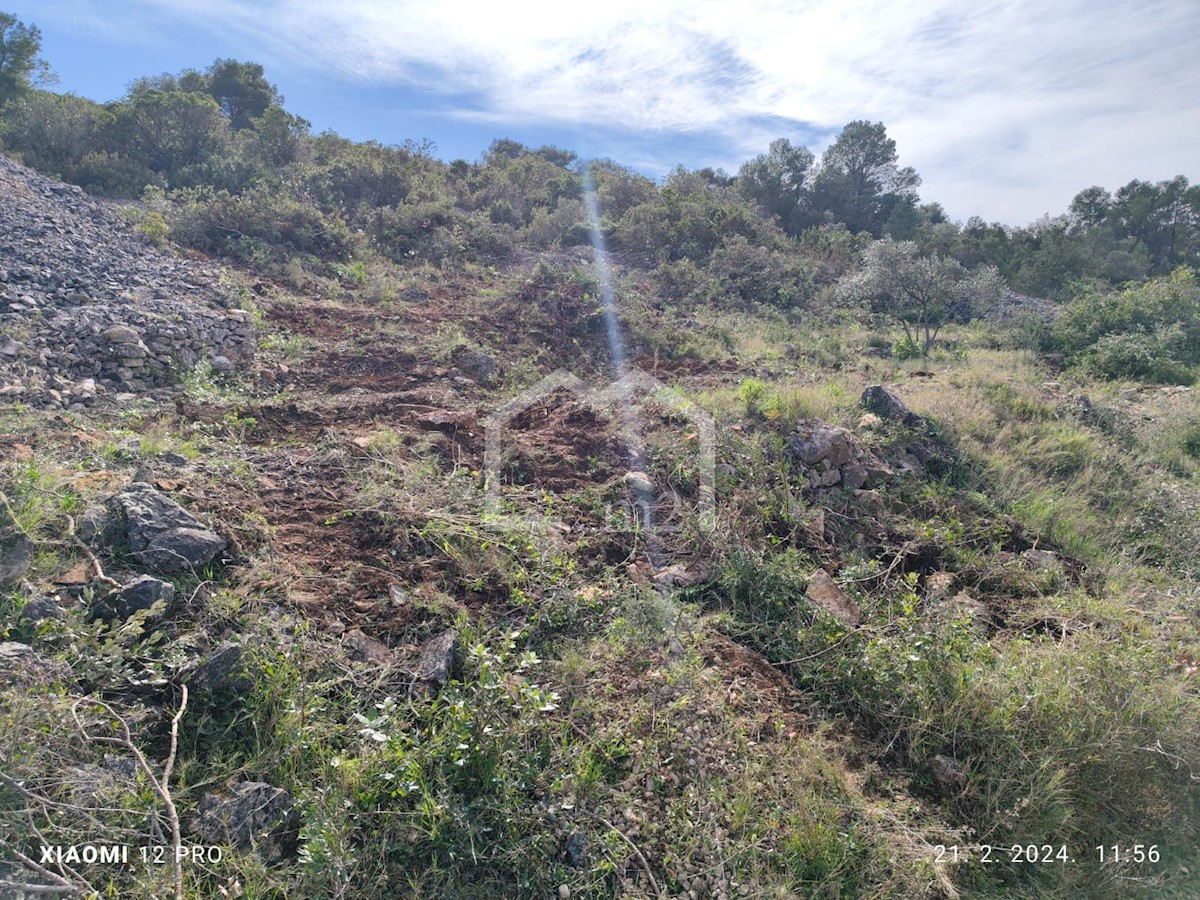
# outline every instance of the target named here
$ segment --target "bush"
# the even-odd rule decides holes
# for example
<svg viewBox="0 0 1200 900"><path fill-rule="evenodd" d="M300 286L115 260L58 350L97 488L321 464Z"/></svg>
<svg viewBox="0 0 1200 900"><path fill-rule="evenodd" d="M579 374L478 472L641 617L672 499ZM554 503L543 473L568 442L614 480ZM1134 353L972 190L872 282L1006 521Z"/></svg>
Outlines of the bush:
<svg viewBox="0 0 1200 900"><path fill-rule="evenodd" d="M893 357L898 360L906 360L924 358L924 353L920 344L909 336L906 336L894 344L892 349Z"/></svg>
<svg viewBox="0 0 1200 900"><path fill-rule="evenodd" d="M1192 424L1185 429L1181 437L1180 442L1182 448L1185 454L1195 459L1200 459L1200 424Z"/></svg>
<svg viewBox="0 0 1200 900"><path fill-rule="evenodd" d="M725 239L713 254L708 267L714 282L712 289L717 295L717 302L765 303L773 306L790 307L811 295L811 280L801 267L781 253L763 246L754 246L742 234L735 234Z"/></svg>
<svg viewBox="0 0 1200 900"><path fill-rule="evenodd" d="M1180 350L1185 338L1177 323L1170 328L1150 333L1116 333L1103 336L1079 358L1081 366L1096 376L1109 379L1133 379L1166 384L1191 384L1195 379L1194 374L1184 365L1177 361L1178 357L1190 355Z"/></svg>
<svg viewBox="0 0 1200 900"><path fill-rule="evenodd" d="M256 188L239 195L203 188L177 190L165 196L161 191L148 191L144 198L153 211L162 215L177 241L204 251L237 259L267 271L279 272L293 258L304 257L314 270L333 275L333 264L347 261L354 256L355 241L344 221L337 215L326 215L309 199L294 199L267 189Z"/></svg>
<svg viewBox="0 0 1200 900"><path fill-rule="evenodd" d="M1168 277L1153 279L1143 284L1113 294L1094 290L1084 293L1068 304L1056 321L1048 342L1051 348L1065 353L1069 361L1105 378L1130 378L1162 383L1192 383L1195 374L1190 369L1200 364L1200 287L1192 270L1182 266Z"/></svg>

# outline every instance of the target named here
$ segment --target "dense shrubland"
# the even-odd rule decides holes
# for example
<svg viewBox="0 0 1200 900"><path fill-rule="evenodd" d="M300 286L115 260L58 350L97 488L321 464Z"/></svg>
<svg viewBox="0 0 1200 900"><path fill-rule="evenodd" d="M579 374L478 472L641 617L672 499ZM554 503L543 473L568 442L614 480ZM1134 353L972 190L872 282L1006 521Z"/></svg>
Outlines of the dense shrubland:
<svg viewBox="0 0 1200 900"><path fill-rule="evenodd" d="M3 149L38 170L114 198L149 199L178 242L280 272L291 259L327 275L334 265L375 256L401 263L503 260L519 248L543 251L587 242L581 163L573 153L553 147L529 148L509 139L496 140L477 162L437 160L427 142L388 146L311 132L310 123L289 111L259 65L219 59L206 69L137 79L123 98L106 104L31 86L27 71L20 89L9 90L0 120ZM897 148L881 123L851 122L821 156L781 138L733 175L709 169L673 172L660 185L609 160L591 163L606 238L630 265L657 267L678 294L688 282L689 263L704 272L703 300L718 293L732 303L761 302L786 308L810 303L820 290L852 267L865 239L884 237L913 242L929 257L955 260L969 271L992 265L1017 292L1063 301L1100 292L1200 262L1200 190L1181 177L1156 184L1136 180L1111 193L1097 186L1080 192L1065 215L1014 228L971 218L964 225L950 222L937 202L920 203L918 173L900 166Z"/></svg>

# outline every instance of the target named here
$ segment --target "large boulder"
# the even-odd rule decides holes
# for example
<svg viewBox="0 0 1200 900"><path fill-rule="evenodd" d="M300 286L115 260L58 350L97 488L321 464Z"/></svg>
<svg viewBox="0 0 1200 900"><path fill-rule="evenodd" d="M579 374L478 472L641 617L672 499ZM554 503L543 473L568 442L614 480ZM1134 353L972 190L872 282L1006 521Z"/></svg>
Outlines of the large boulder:
<svg viewBox="0 0 1200 900"><path fill-rule="evenodd" d="M923 417L911 411L900 397L887 387L880 385L873 385L865 389L861 396L861 405L867 410L885 420L897 422L908 427L924 429L928 424Z"/></svg>
<svg viewBox="0 0 1200 900"><path fill-rule="evenodd" d="M208 793L201 798L192 829L204 843L231 847L243 853L254 851L269 865L291 858L297 850L300 815L290 794L263 782L243 782L236 785L228 796Z"/></svg>
<svg viewBox="0 0 1200 900"><path fill-rule="evenodd" d="M131 554L140 561L165 574L191 571L212 561L227 545L226 541L199 521L175 502L147 483L135 482L110 499L110 508L121 517L126 541Z"/></svg>

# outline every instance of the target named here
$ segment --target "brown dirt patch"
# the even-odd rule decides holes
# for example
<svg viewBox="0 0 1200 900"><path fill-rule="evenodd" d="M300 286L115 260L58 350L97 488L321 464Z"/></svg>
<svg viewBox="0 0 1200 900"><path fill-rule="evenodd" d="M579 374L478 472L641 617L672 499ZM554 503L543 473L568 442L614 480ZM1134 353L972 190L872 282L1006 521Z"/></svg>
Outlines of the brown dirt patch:
<svg viewBox="0 0 1200 900"><path fill-rule="evenodd" d="M504 482L511 484L525 484L560 492L575 490L589 483L601 483L628 469L628 461L614 423L601 413L574 400L562 401L562 394L556 394L546 400L522 411L508 423L511 454L503 469Z"/></svg>

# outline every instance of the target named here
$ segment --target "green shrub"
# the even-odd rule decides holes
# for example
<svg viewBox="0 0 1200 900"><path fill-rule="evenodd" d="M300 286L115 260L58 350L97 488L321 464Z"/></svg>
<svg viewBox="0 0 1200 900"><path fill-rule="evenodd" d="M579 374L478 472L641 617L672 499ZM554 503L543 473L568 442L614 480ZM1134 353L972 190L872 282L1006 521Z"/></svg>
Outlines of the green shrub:
<svg viewBox="0 0 1200 900"><path fill-rule="evenodd" d="M715 302L722 305L737 305L749 303L763 303L774 306L790 307L811 295L811 280L795 261L778 252L762 246L753 246L742 234L735 234L725 239L713 253L708 267L713 279L712 290Z"/></svg>
<svg viewBox="0 0 1200 900"><path fill-rule="evenodd" d="M924 357L924 353L920 344L910 336L906 336L893 345L893 357L898 360L902 360L919 359Z"/></svg>
<svg viewBox="0 0 1200 900"><path fill-rule="evenodd" d="M761 414L764 400L768 397L770 390L767 384L760 379L751 377L743 380L737 390L737 396L743 405L746 416L756 416Z"/></svg>
<svg viewBox="0 0 1200 900"><path fill-rule="evenodd" d="M1087 371L1101 378L1114 379L1131 379L1168 384L1191 384L1196 378L1187 366L1178 361L1181 356L1190 356L1184 346L1186 339L1177 322L1169 328L1149 333L1111 333L1100 338L1080 356L1079 363Z"/></svg>
<svg viewBox="0 0 1200 900"><path fill-rule="evenodd" d="M1192 270L1182 266L1167 277L1153 279L1141 285L1110 293L1095 289L1085 292L1069 303L1055 322L1047 344L1067 355L1067 360L1100 377L1138 379L1161 383L1192 383L1195 374L1190 369L1200 364L1200 287Z"/></svg>
<svg viewBox="0 0 1200 900"><path fill-rule="evenodd" d="M1200 459L1200 423L1187 426L1184 430L1180 438L1180 444L1185 454L1195 459Z"/></svg>
<svg viewBox="0 0 1200 900"><path fill-rule="evenodd" d="M335 275L334 264L343 263L354 255L356 239L340 216L324 214L310 199L296 199L266 188L256 188L237 195L205 188L187 188L166 194L153 190L147 191L144 201L163 217L177 241L204 251L238 259L266 271L280 272L288 261L296 257L306 257L315 271Z"/></svg>

